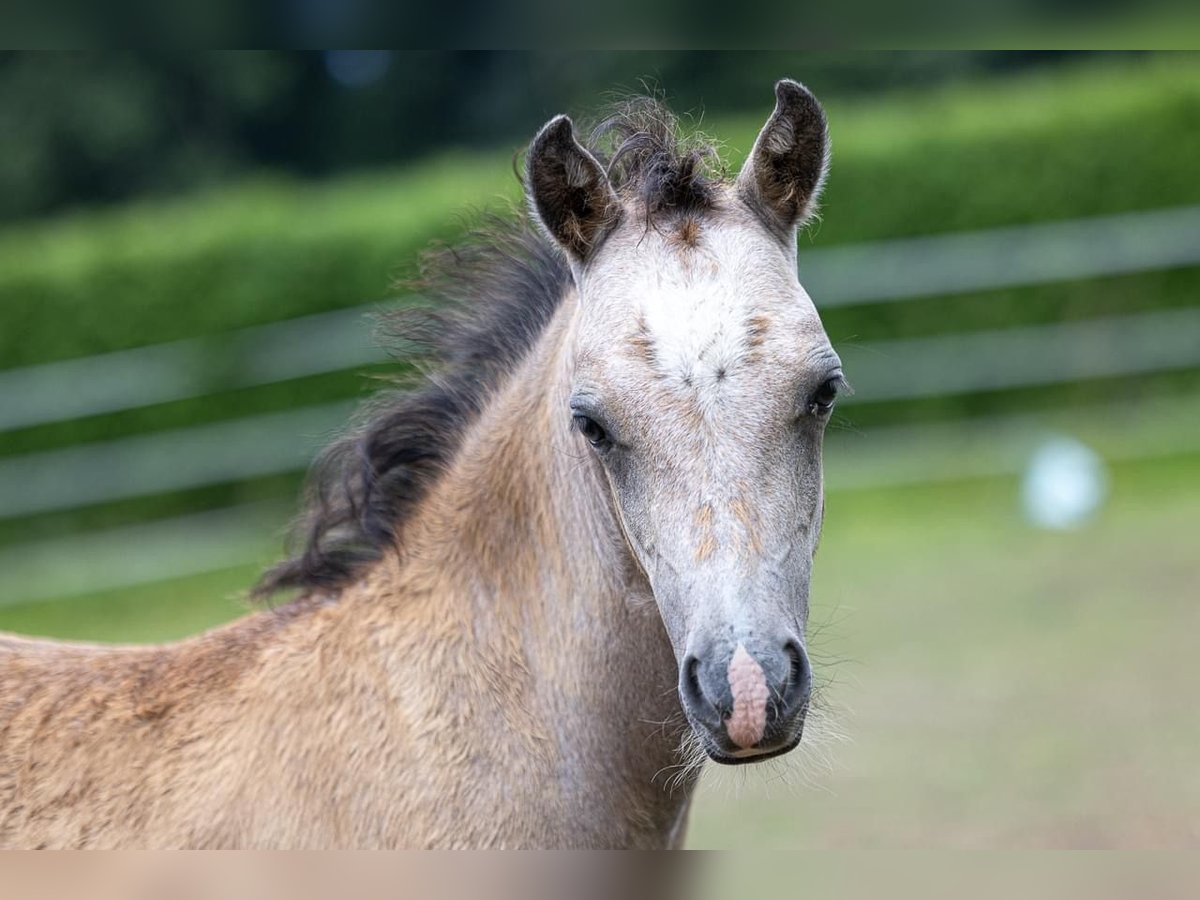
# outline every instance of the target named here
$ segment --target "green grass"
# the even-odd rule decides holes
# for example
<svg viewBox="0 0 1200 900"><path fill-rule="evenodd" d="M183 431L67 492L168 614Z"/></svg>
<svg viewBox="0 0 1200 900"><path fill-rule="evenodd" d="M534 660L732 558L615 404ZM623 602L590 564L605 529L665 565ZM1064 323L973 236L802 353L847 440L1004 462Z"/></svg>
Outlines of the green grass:
<svg viewBox="0 0 1200 900"><path fill-rule="evenodd" d="M1200 626L1195 528L1200 519L1200 458L1193 456L1114 469L1111 501L1094 522L1076 532L1054 533L1030 529L1018 515L1015 482L1005 479L830 495L825 536L817 561L811 631L813 660L844 743L815 740L784 762L734 770L710 769L693 814L690 844L697 847L815 847L1176 846L1200 839L1200 772L1193 763L1200 732L1194 694L1200 671L1194 645ZM245 567L130 590L0 609L0 629L80 639L147 642L179 637L227 620L244 610L242 595L258 570Z"/></svg>
<svg viewBox="0 0 1200 900"><path fill-rule="evenodd" d="M247 611L246 593L262 569L251 564L197 576L49 601L13 605L0 608L0 630L29 635L118 643L154 643L186 637L228 621Z"/></svg>
<svg viewBox="0 0 1200 900"><path fill-rule="evenodd" d="M846 741L826 749L832 768L790 760L784 768L713 772L693 815L693 846L1155 846L1200 841L1200 776L1192 760L1200 735L1192 689L1200 680L1193 637L1200 632L1196 523L1200 521L1200 462L1184 457L1115 469L1112 501L1093 524L1065 535L1034 531L1019 519L1012 479L832 494L814 594L813 655ZM72 357L383 299L421 245L457 232L463 208L515 196L507 153L444 157L413 168L317 185L257 182L203 197L75 216L0 234L0 367ZM831 244L1200 202L1200 63L1192 57L1057 71L852 104L830 103L836 157L823 220L804 241ZM1054 321L1195 302L1195 269L830 312L825 321L835 341ZM141 587L0 608L0 630L119 642L153 642L192 634L238 615L258 568L246 566ZM357 377L334 374L5 435L1 453L24 452L352 395L364 388ZM846 409L853 424L1040 408L1103 401L1113 415L1093 415L1088 434L1098 445L1148 444L1177 430L1137 431L1126 413L1170 386L1195 396L1196 372L1161 379L1021 391L899 407ZM9 543L292 494L296 479L288 476L0 524L0 542ZM724 138L734 165L767 111L704 126Z"/></svg>
<svg viewBox="0 0 1200 900"><path fill-rule="evenodd" d="M831 497L814 592L813 647L818 677L828 679L835 727L847 740L817 746L765 771L711 771L694 813L690 844L695 847L1152 847L1193 845L1200 837L1200 772L1193 763L1200 732L1194 694L1200 671L1193 644L1200 629L1195 525L1200 519L1200 468L1195 458L1164 467L1117 469L1112 502L1095 522L1080 531L1054 534L1030 529L1016 515L1014 485L1004 481Z"/></svg>

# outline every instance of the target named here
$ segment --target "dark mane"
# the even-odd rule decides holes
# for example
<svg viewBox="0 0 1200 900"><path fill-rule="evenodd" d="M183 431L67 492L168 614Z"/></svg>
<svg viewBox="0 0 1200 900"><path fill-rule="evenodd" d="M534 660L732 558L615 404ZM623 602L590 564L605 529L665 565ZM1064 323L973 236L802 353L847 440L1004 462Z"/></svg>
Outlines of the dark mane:
<svg viewBox="0 0 1200 900"><path fill-rule="evenodd" d="M678 120L657 98L638 97L619 103L593 130L587 147L606 169L615 188L627 199L643 207L647 217L702 211L714 205L717 186L723 182L722 173L715 172L720 160L714 146L699 135L688 136L683 133Z"/></svg>
<svg viewBox="0 0 1200 900"><path fill-rule="evenodd" d="M563 299L572 276L564 256L525 212L506 217L490 216L457 245L424 253L417 280L402 286L424 302L387 314L382 325L394 353L425 374L420 384L383 391L366 405L348 432L324 451L309 474L305 507L294 529L298 553L264 573L254 592L263 597L288 588L307 593L337 589L352 581L400 535L406 522L453 457L469 424L475 420L498 386L533 346ZM683 138L677 119L656 99L638 98L620 103L592 132L587 148L601 161L622 198L644 210L648 226L654 219L711 208L720 178L711 171L716 155L711 145Z"/></svg>

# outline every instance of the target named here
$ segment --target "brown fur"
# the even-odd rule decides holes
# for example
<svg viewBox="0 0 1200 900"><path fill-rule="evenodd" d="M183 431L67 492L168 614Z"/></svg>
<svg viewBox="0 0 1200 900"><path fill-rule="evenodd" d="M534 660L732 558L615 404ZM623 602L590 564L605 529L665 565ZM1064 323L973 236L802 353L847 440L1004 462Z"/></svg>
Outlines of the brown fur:
<svg viewBox="0 0 1200 900"><path fill-rule="evenodd" d="M680 742L697 739L680 706L678 658L656 589L652 592L603 467L568 425L574 349L582 315L566 262L528 226L448 252L439 283L453 319L465 299L495 300L497 312L464 319L436 336L435 374L421 390L387 395L375 414L330 452L314 478L302 552L268 574L261 589L298 588L299 599L189 640L157 647L108 647L0 637L0 847L663 847L679 843L698 767L681 767ZM627 210L663 217L714 213L722 187L705 173L708 148L682 146L673 119L654 103L633 106L600 128L617 139L603 174ZM574 185L568 198L550 190L543 224L579 266L613 222L590 159L560 125L544 128L547 172ZM761 551L758 516L740 496L728 507L752 554ZM759 145L772 149L788 92L782 85L778 110ZM695 524L713 539L712 507ZM773 199L751 181L753 204ZM578 200L590 222L569 221ZM787 481L776 495L799 500Z"/></svg>
<svg viewBox="0 0 1200 900"><path fill-rule="evenodd" d="M634 358L644 363L652 370L656 368L656 358L653 339L651 335L647 324L644 318L639 318L635 330L628 343L632 351Z"/></svg>
<svg viewBox="0 0 1200 900"><path fill-rule="evenodd" d="M615 190L648 226L711 212L721 190L713 147L698 137L685 138L672 112L655 99L637 98L621 103L593 129L585 147L576 143L568 119L559 116L538 133L526 159L526 188L539 193L540 228L528 217L490 219L455 246L423 255L420 277L406 288L431 302L431 310L403 309L385 321L385 334L400 337L396 352L430 375L418 388L382 392L351 431L323 454L310 479L308 502L296 529L299 553L267 572L256 590L263 597L285 589L333 591L350 583L402 537L406 524L457 453L465 434L501 384L536 342L566 294L572 278L566 257L542 232L549 232L576 261L589 256L623 215L610 193Z"/></svg>
<svg viewBox="0 0 1200 900"><path fill-rule="evenodd" d="M698 564L709 560L717 550L714 529L714 517L711 504L705 503L697 509L695 516L695 525L700 537L695 553L695 560Z"/></svg>
<svg viewBox="0 0 1200 900"><path fill-rule="evenodd" d="M698 245L700 236L700 223L694 216L685 216L681 222L677 233L680 243L686 248L694 248Z"/></svg>
<svg viewBox="0 0 1200 900"><path fill-rule="evenodd" d="M433 487L409 525L404 548L391 550L360 579L333 595L314 594L276 610L259 612L198 638L162 647L105 647L5 638L0 647L0 845L11 847L309 847L664 846L676 834L691 786L667 793L655 774L676 762L675 661L653 604L628 603L647 589L624 564L621 540L596 470L578 461L579 448L563 420L567 374L560 347L577 305L566 304L535 351L468 434L452 470ZM567 550L584 542L599 551L583 559ZM551 490L571 479L572 491Z"/></svg>
<svg viewBox="0 0 1200 900"><path fill-rule="evenodd" d="M762 550L762 546L759 530L758 518L755 512L743 498L747 492L741 487L741 493L730 501L729 506L731 514L742 530L743 540L743 555L748 559L754 559L760 557Z"/></svg>
<svg viewBox="0 0 1200 900"><path fill-rule="evenodd" d="M821 191L829 159L829 137L826 116L816 99L806 88L784 79L776 85L776 111L763 129L750 153L750 167L744 171L739 185L743 199L759 212L765 224L790 237L795 226L815 214L817 198Z"/></svg>
<svg viewBox="0 0 1200 900"><path fill-rule="evenodd" d="M752 350L756 350L762 347L765 341L771 325L771 319L767 314L760 313L750 316L747 333L747 345Z"/></svg>

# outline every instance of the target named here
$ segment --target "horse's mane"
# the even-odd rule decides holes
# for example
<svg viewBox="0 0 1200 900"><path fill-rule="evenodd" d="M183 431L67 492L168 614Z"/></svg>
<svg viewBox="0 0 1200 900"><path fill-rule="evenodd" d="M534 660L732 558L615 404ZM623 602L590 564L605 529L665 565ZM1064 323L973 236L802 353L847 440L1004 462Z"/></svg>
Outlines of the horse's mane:
<svg viewBox="0 0 1200 900"><path fill-rule="evenodd" d="M385 314L381 331L391 342L390 350L425 375L419 383L383 390L367 403L347 433L324 450L309 474L305 506L293 530L297 553L265 572L254 591L260 597L291 588L307 593L335 590L352 581L395 540L429 488L448 467L469 424L475 420L496 389L536 342L566 294L572 276L565 257L524 211L508 216L489 215L458 244L423 253L417 278L401 287L426 301ZM684 139L677 120L656 98L640 97L620 102L592 131L586 146L608 170L614 186L627 202L645 211L648 223L663 216L710 208L719 179L709 162L716 160L714 148L697 137Z"/></svg>

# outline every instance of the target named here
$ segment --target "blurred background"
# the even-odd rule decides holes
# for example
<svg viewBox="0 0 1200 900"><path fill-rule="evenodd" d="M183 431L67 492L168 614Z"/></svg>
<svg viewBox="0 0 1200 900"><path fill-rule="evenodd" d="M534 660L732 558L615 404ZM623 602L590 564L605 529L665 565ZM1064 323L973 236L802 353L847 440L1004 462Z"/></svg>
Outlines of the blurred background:
<svg viewBox="0 0 1200 900"><path fill-rule="evenodd" d="M806 81L828 106L835 156L821 220L801 237L800 269L857 393L840 407L827 442L828 517L814 585L811 649L831 710L805 749L779 765L710 772L693 813L692 846L816 847L1179 846L1199 841L1200 530L1200 55L1151 53L397 52L4 53L0 65L0 629L89 640L154 641L184 636L245 612L244 591L279 553L305 467L382 374L398 369L373 348L368 312L407 299L391 287L429 241L452 239L478 209L502 207L519 197L512 156L553 113L594 111L610 93L655 83L692 123L722 140L730 166L738 165L772 106L771 83L784 74Z"/></svg>

